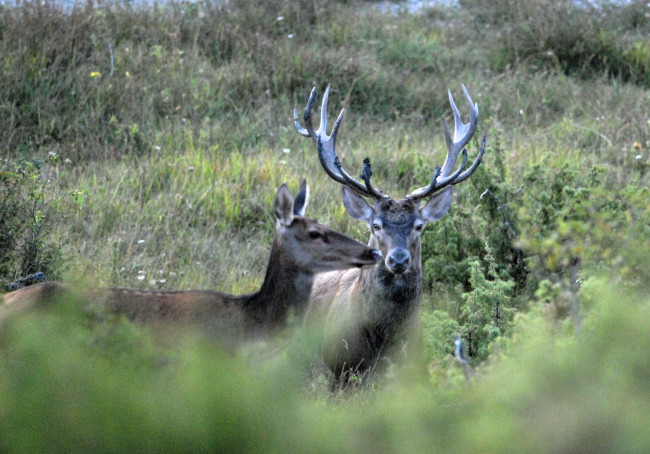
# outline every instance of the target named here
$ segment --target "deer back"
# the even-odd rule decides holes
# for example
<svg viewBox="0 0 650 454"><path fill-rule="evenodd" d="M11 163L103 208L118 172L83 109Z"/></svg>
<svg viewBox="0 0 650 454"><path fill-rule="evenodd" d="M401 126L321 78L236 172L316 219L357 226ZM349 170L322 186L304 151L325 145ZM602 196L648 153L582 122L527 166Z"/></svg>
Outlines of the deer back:
<svg viewBox="0 0 650 454"><path fill-rule="evenodd" d="M233 339L263 336L284 325L291 311L300 316L307 305L315 274L319 272L375 265L382 255L376 250L331 229L304 215L308 199L308 190L304 179L294 200L285 184L278 189L274 209L277 219L276 234L271 251L264 281L259 291L245 295L233 295L211 290L200 290L169 292L143 291L117 288L93 289L80 293L81 297L103 305L111 312L122 314L132 320L156 326L170 325L188 325L203 328L220 339ZM53 297L63 298L70 291L64 284L48 282L21 289L6 296L2 307L8 311L38 305Z"/></svg>

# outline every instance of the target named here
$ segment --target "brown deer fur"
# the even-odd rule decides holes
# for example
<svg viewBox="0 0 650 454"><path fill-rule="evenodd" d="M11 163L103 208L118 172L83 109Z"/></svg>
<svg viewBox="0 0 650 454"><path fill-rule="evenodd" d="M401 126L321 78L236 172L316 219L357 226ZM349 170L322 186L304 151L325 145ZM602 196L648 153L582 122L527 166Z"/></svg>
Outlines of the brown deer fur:
<svg viewBox="0 0 650 454"><path fill-rule="evenodd" d="M422 208L408 198L398 202L388 198L377 202L373 208L357 195L344 186L343 197L348 214L369 224L371 231L369 246L379 249L386 258L377 266L371 269L356 269L333 271L318 275L314 283L308 317L310 321L322 322L324 339L323 358L336 377L346 380L351 373L360 375L404 358L417 358L420 353L422 338L420 312L422 277L420 234L426 224L444 216L449 208L451 199L450 189L436 195ZM392 252L401 248L408 253L408 268L396 269L390 258ZM384 364L379 363L381 357L385 359Z"/></svg>
<svg viewBox="0 0 650 454"><path fill-rule="evenodd" d="M200 290L169 292L143 291L117 288L95 289L79 293L82 298L105 305L111 312L125 315L131 320L156 326L177 325L189 325L201 328L227 346L235 346L243 339L248 339L267 335L284 326L292 310L298 318L305 313L315 274L319 272L375 265L382 258L378 251L331 229L304 215L308 199L308 191L304 179L295 202L285 184L278 189L275 205L277 228L264 281L260 290L251 294L236 296L212 290ZM19 312L35 305L39 305L54 297L64 297L70 290L63 284L56 282L46 282L18 290L5 296L0 309L0 320L10 313Z"/></svg>

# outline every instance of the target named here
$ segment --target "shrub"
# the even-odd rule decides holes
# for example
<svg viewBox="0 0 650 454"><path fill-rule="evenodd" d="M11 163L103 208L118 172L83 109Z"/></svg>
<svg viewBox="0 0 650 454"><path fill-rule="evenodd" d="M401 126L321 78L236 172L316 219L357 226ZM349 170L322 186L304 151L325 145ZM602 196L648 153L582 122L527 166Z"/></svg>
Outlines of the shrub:
<svg viewBox="0 0 650 454"><path fill-rule="evenodd" d="M479 261L470 262L470 282L473 290L462 295L464 302L460 312L459 320L464 336L467 340L467 351L469 356L481 360L485 359L488 354L490 343L500 336L508 334L509 329L515 311L513 295L514 282L503 280L497 273L494 259L488 245L486 244L485 262L487 263L487 272L483 271L482 266Z"/></svg>
<svg viewBox="0 0 650 454"><path fill-rule="evenodd" d="M59 201L58 197L52 193L49 180L46 174L56 164L58 157L51 153L46 160L40 159L29 160L23 159L17 160L3 159L0 168L0 279L8 281L40 271L48 275L56 275L61 262L57 245L51 240L50 233L56 225L58 215L57 208Z"/></svg>
<svg viewBox="0 0 650 454"><path fill-rule="evenodd" d="M528 272L524 262L525 256L518 244L518 223L516 210L512 209L510 205L515 204L517 188L510 185L506 171L507 166L499 132L492 129L486 150L485 161L467 182L454 189L457 198L448 215L440 221L428 227L423 240L424 275L428 285L460 283L467 291L470 287L470 263L484 254L486 241L495 258L496 273L507 279L515 281L520 288L526 287Z"/></svg>
<svg viewBox="0 0 650 454"><path fill-rule="evenodd" d="M429 311L425 310L422 315L424 336L425 344L427 351L426 355L428 360L434 360L444 364L448 363L454 350L454 339L461 336L461 328L459 324L447 311L437 310Z"/></svg>

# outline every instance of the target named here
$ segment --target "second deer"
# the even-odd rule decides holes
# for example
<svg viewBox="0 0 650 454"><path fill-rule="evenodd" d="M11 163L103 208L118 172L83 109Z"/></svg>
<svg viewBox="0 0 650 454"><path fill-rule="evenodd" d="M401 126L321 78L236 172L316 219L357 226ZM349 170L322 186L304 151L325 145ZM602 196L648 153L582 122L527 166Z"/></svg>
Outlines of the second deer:
<svg viewBox="0 0 650 454"><path fill-rule="evenodd" d="M95 289L80 293L80 297L104 305L113 313L123 314L131 320L164 327L170 325L200 327L228 349L236 347L242 340L263 337L284 326L291 311L300 319L306 309L315 274L319 272L371 266L381 261L381 253L304 215L308 200L308 188L304 179L294 200L286 185L281 185L277 192L274 209L277 220L275 236L264 280L260 290L252 294L236 296L212 290L172 291L143 291L117 288ZM6 294L0 308L0 322L9 314L26 310L53 300L70 297L70 291L65 285L57 282L44 282Z"/></svg>

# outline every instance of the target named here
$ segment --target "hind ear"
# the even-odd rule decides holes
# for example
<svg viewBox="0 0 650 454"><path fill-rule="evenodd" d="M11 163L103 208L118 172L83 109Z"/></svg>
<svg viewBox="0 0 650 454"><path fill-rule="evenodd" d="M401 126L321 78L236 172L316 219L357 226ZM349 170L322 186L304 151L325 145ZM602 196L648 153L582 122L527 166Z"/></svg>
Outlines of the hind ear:
<svg viewBox="0 0 650 454"><path fill-rule="evenodd" d="M274 209L279 224L285 227L290 225L293 219L293 212L294 200L286 184L282 184L278 189L275 202Z"/></svg>
<svg viewBox="0 0 650 454"><path fill-rule="evenodd" d="M309 190L307 184L306 179L303 179L301 183L300 189L295 198L293 204L293 212L294 216L304 217L309 198Z"/></svg>

